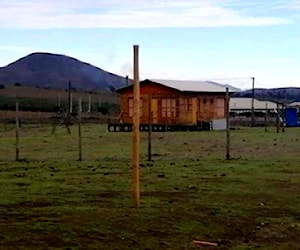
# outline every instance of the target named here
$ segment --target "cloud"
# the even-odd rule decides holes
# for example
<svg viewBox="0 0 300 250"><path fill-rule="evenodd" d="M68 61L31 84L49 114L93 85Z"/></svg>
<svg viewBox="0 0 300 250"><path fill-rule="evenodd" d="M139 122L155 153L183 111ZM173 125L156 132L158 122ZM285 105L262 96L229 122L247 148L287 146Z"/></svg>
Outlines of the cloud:
<svg viewBox="0 0 300 250"><path fill-rule="evenodd" d="M147 28L152 27L156 28L167 27L216 27L239 26L260 26L285 24L291 22L288 19L276 16L252 15L248 12L246 13L242 11L243 7L252 8L247 0L243 6L240 1L226 0L228 1L214 0L209 1L199 0L191 0L187 1L181 0L167 0L163 1L153 0L139 0L141 1L127 0L95 1L89 0L85 1L75 0L71 2L66 0L38 1L39 0L3 0L2 6L0 10L0 27L7 28L23 28L36 29L59 28Z"/></svg>
<svg viewBox="0 0 300 250"><path fill-rule="evenodd" d="M282 9L289 10L293 11L293 10L297 11L300 7L300 1L298 0L276 0L278 1L274 1L270 7L272 9Z"/></svg>
<svg viewBox="0 0 300 250"><path fill-rule="evenodd" d="M128 63L123 64L120 69L118 73L121 75L131 77L129 78L133 78L133 66L131 62L126 62Z"/></svg>

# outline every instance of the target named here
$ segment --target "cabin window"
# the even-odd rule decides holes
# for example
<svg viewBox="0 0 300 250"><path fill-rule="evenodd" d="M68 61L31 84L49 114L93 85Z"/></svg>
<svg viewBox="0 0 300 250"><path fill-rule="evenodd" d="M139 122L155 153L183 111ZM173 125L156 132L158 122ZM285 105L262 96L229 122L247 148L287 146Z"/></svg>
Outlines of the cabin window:
<svg viewBox="0 0 300 250"><path fill-rule="evenodd" d="M174 98L163 98L161 101L161 113L162 117L175 117L177 116L176 107L176 99Z"/></svg>
<svg viewBox="0 0 300 250"><path fill-rule="evenodd" d="M217 117L224 117L225 115L225 100L222 98L218 98L217 101L216 109Z"/></svg>
<svg viewBox="0 0 300 250"><path fill-rule="evenodd" d="M133 98L129 98L128 101L128 115L129 117L133 117L133 105L134 101L133 103ZM144 99L140 98L140 117L142 117L143 113L143 100Z"/></svg>
<svg viewBox="0 0 300 250"><path fill-rule="evenodd" d="M210 100L210 104L213 104L214 103L214 99L212 97Z"/></svg>
<svg viewBox="0 0 300 250"><path fill-rule="evenodd" d="M192 111L192 105L193 101L192 103L192 98L183 98L185 99L180 99L180 103L181 107L184 111Z"/></svg>

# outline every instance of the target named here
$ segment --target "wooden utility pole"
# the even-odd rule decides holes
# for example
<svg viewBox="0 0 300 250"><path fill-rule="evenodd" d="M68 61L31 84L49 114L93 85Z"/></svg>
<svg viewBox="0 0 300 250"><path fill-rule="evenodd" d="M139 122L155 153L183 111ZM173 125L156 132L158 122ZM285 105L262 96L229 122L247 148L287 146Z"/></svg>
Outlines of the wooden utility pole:
<svg viewBox="0 0 300 250"><path fill-rule="evenodd" d="M229 92L227 87L226 90L226 107L225 105L226 109L226 160L229 160L230 158L230 133L229 116Z"/></svg>
<svg viewBox="0 0 300 250"><path fill-rule="evenodd" d="M252 77L252 95L251 110L251 127L254 127L255 123L255 119L254 108L254 85L255 79L256 78Z"/></svg>
<svg viewBox="0 0 300 250"><path fill-rule="evenodd" d="M152 137L151 139L152 130L152 113L151 106L152 98L151 93L148 97L148 161L151 161L151 149L152 144L151 142Z"/></svg>
<svg viewBox="0 0 300 250"><path fill-rule="evenodd" d="M138 208L140 205L140 197L139 174L139 166L140 144L140 128L139 130L140 124L140 103L139 68L139 48L138 44L133 46L134 52L134 89L133 94L134 92L133 113L133 126L132 161L132 188L133 202L135 207Z"/></svg>
<svg viewBox="0 0 300 250"><path fill-rule="evenodd" d="M82 102L80 97L78 100L78 142L79 152L79 156L78 160L81 161L82 161L82 144L81 127L81 120L82 106Z"/></svg>
<svg viewBox="0 0 300 250"><path fill-rule="evenodd" d="M19 161L19 104L20 103L16 102L16 110L15 114L16 128L16 148L15 153L16 151L15 160L18 161Z"/></svg>

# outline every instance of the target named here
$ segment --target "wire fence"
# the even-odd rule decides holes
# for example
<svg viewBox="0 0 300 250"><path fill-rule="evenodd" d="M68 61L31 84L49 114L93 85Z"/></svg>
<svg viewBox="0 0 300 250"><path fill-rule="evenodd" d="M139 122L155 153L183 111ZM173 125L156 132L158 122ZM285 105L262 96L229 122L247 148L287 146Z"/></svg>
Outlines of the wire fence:
<svg viewBox="0 0 300 250"><path fill-rule="evenodd" d="M79 132L78 122L70 126L70 134L65 124L59 124L53 133L53 124L33 124L25 122L20 127L18 133L19 138L17 146L16 133L16 125L12 123L0 125L0 161L4 162L16 160L16 148L18 145L19 151L19 161L75 161L79 160ZM193 132L153 132L151 135L151 159L155 161L167 161L180 160L184 161L221 160L225 159L226 147L226 131L197 131ZM265 157L286 157L290 154L298 153L297 148L299 147L300 133L300 128L285 128L284 134L282 128L278 131L275 126L268 127L268 129L261 127L252 128L240 126L232 126L230 132L230 159L257 159ZM91 122L81 124L81 152L83 161L125 161L130 162L132 151L132 132L107 132L107 123L97 122L98 123ZM148 158L149 150L148 132L140 132L141 148L140 152L141 158L141 162L146 162Z"/></svg>

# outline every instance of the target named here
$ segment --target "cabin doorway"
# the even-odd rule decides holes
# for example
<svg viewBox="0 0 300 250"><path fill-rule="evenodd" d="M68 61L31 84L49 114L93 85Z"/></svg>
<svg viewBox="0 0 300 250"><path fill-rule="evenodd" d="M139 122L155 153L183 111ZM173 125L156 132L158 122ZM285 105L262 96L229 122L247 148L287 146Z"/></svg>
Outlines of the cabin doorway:
<svg viewBox="0 0 300 250"><path fill-rule="evenodd" d="M152 98L151 101L151 107L152 119L152 123L157 124L158 122L158 99L156 98Z"/></svg>
<svg viewBox="0 0 300 250"><path fill-rule="evenodd" d="M198 111L197 106L197 99L198 98L194 97L192 99L192 108L190 112L192 112L192 123L195 124L197 123L197 109Z"/></svg>

